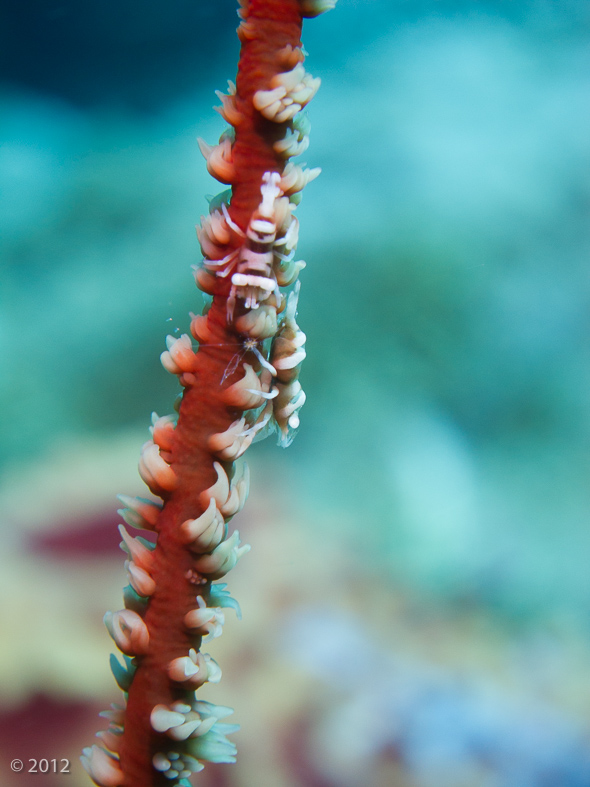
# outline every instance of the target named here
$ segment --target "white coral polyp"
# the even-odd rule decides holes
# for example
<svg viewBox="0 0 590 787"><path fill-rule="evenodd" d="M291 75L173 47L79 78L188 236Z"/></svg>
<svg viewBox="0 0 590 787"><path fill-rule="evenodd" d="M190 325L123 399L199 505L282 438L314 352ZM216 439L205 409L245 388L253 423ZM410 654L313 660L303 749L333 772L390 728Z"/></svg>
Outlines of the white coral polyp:
<svg viewBox="0 0 590 787"><path fill-rule="evenodd" d="M225 618L223 611L219 608L209 608L202 597L198 595L197 600L199 607L188 612L185 616L184 620L187 627L193 629L199 634L206 635L206 639L202 642L207 642L217 637L221 636Z"/></svg>
<svg viewBox="0 0 590 787"><path fill-rule="evenodd" d="M209 554L199 557L195 562L195 567L197 571L211 579L217 579L228 573L236 564L242 555L248 552L251 547L247 544L239 546L239 532L236 530L228 539L224 541Z"/></svg>
<svg viewBox="0 0 590 787"><path fill-rule="evenodd" d="M333 9L336 5L337 0L300 0L302 13L305 18L312 18L321 15L321 14Z"/></svg>
<svg viewBox="0 0 590 787"><path fill-rule="evenodd" d="M168 667L168 674L171 679L180 683L187 683L193 688L197 688L208 680L212 682L209 676L209 665L203 653L197 653L196 649L190 648L188 656L180 657L171 661Z"/></svg>
<svg viewBox="0 0 590 787"><path fill-rule="evenodd" d="M277 73L272 79L269 90L260 90L255 93L253 99L254 107L267 119L279 123L291 120L315 95L321 83L319 78L313 78L300 63L289 71Z"/></svg>
<svg viewBox="0 0 590 787"><path fill-rule="evenodd" d="M128 533L123 525L119 525L118 529L123 539L121 546L125 545L126 550L135 564L145 570L149 572L153 565L154 561L153 552L138 539L132 536Z"/></svg>
<svg viewBox="0 0 590 787"><path fill-rule="evenodd" d="M235 127L242 121L243 115L238 111L235 98L236 88L234 84L230 81L228 81L228 94L224 94L220 91L216 91L216 95L222 103L222 107L214 107L215 111L219 112L226 122Z"/></svg>
<svg viewBox="0 0 590 787"><path fill-rule="evenodd" d="M246 451L249 446L251 441L246 438L242 434L245 428L245 418L233 422L225 432L213 434L208 441L208 447L217 457L225 461L234 461ZM259 407L265 399L258 392L252 389L243 389L241 392L242 401L250 408ZM233 399L238 399L237 394Z"/></svg>
<svg viewBox="0 0 590 787"><path fill-rule="evenodd" d="M118 495L117 497L126 508L118 509L118 512L130 526L140 529L150 530L154 530L162 507L161 504L142 498L132 497L125 495Z"/></svg>
<svg viewBox="0 0 590 787"><path fill-rule="evenodd" d="M227 499L229 494L229 480L223 466L218 462L214 462L214 468L217 474L217 480L213 485L201 493L199 499L203 506L208 507L212 498L216 500L218 507L223 506Z"/></svg>
<svg viewBox="0 0 590 787"><path fill-rule="evenodd" d="M131 610L126 609L114 613L109 611L104 615L104 623L111 636L121 651L127 655L132 656L143 655L148 652L150 639L148 629L140 615Z"/></svg>
<svg viewBox="0 0 590 787"><path fill-rule="evenodd" d="M106 750L96 744L91 747L86 747L83 751L81 758L81 762L84 768L96 784L100 787L118 787L124 783L124 775L119 765L119 761L112 755L106 752Z"/></svg>
<svg viewBox="0 0 590 787"><path fill-rule="evenodd" d="M281 181L281 188L284 194L288 195L292 195L301 191L310 182L317 178L321 172L321 167L303 169L301 166L289 162L284 169Z"/></svg>
<svg viewBox="0 0 590 787"><path fill-rule="evenodd" d="M125 561L125 567L128 573L129 583L140 596L146 597L150 596L155 592L156 586L155 582L148 572L138 566L132 561Z"/></svg>
<svg viewBox="0 0 590 787"><path fill-rule="evenodd" d="M197 553L211 552L222 540L225 534L225 520L217 508L215 497L211 497L209 505L202 515L196 519L187 520L180 525L180 539L193 551Z"/></svg>
<svg viewBox="0 0 590 787"><path fill-rule="evenodd" d="M171 710L164 705L159 704L154 707L150 715L150 724L155 731L163 733L174 727L185 723L185 717L182 713Z"/></svg>
<svg viewBox="0 0 590 787"><path fill-rule="evenodd" d="M192 343L191 338L188 334L184 334L177 338L170 335L166 337L166 342L168 351L173 361L182 372L190 372L194 370L195 354L192 348Z"/></svg>
<svg viewBox="0 0 590 787"><path fill-rule="evenodd" d="M139 465L139 472L142 479L154 494L159 494L164 491L172 491L178 484L178 479L174 471L166 461L161 457L159 448L152 440L146 442L142 448Z"/></svg>
<svg viewBox="0 0 590 787"><path fill-rule="evenodd" d="M230 138L222 136L219 144L212 147L199 137L198 142L201 153L205 157L208 171L215 178L221 182L230 185L235 178L235 168L232 158L232 144Z"/></svg>
<svg viewBox="0 0 590 787"><path fill-rule="evenodd" d="M152 425L150 429L154 443L158 445L161 450L170 451L173 445L173 439L177 418L173 415L168 415L160 417L154 412L152 415Z"/></svg>

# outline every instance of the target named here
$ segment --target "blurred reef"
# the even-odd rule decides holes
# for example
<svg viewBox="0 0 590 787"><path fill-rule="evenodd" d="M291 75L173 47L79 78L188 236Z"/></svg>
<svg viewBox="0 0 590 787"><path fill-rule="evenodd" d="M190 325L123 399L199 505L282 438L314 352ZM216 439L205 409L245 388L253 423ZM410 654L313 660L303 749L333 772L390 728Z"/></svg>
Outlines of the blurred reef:
<svg viewBox="0 0 590 787"><path fill-rule="evenodd" d="M261 514L297 526L303 543L293 550L305 577L305 539L317 538L326 555L313 569L334 577L346 610L330 592L321 630L309 629L311 596L297 600L295 570L282 588L289 627L282 647L323 686L325 704L301 734L309 743L309 770L269 785L360 785L379 751L390 764L370 783L404 787L587 787L590 783L587 704L590 529L588 525L589 351L588 207L590 203L589 6L584 2L481 2L340 0L336 12L316 20L304 34L311 72L324 81L310 114L312 137L305 161L324 170L298 207L304 260L299 320L308 337L301 431L285 454L270 441L257 446L260 468L252 474ZM194 226L219 186L207 175L195 137L215 141L225 126L211 110L215 92L236 76L235 3L40 2L6 4L0 34L2 248L0 254L0 515L9 547L5 561L32 560L22 535L78 524L115 506L112 494L131 478L152 410L166 414L177 391L158 361L166 333L185 333L190 312L203 307L189 269L199 258ZM342 651L349 653L364 610L355 597L374 609L354 679L365 670L385 677L369 689L332 696ZM366 722L348 771L339 767L340 714ZM57 610L66 607L65 579L44 557L38 569L51 579ZM262 534L282 550L287 528L252 525L253 560ZM516 700L508 675L523 677L533 664L536 677ZM503 690L494 689L489 653L501 652ZM438 636L450 638L449 657L428 661ZM468 669L458 656L484 637ZM10 703L40 688L23 680ZM53 689L59 697L66 683L56 665ZM116 554L108 570L109 593L120 561ZM84 694L82 677L75 680L74 700ZM107 447L117 447L117 461L109 467ZM96 566L92 588L105 581Z"/></svg>

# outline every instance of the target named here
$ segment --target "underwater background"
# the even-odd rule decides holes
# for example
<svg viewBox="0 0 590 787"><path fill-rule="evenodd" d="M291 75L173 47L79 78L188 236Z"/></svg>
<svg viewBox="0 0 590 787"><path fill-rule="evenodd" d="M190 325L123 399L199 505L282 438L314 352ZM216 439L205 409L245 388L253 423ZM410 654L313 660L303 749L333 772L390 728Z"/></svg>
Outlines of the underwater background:
<svg viewBox="0 0 590 787"><path fill-rule="evenodd" d="M252 475L250 501L234 522L252 548L228 581L244 612L210 648L225 675L200 695L235 708L237 765L207 765L194 784L211 787L590 787L589 279L590 128L590 5L578 0L462 0L340 0L336 10L304 25L308 68L323 84L310 108L311 144L303 159L324 172L304 193L298 253L306 260L298 315L308 350L301 377L307 396L300 433L286 452L271 437L248 452ZM224 128L214 93L235 76L239 51L234 1L202 2L5 0L0 29L0 163L2 242L0 261L0 781L3 787L79 787L90 784L77 759L101 725L96 714L119 697L107 663L113 646L101 621L105 610L121 608L124 576L115 494L143 494L136 466L153 410L166 415L179 388L158 362L166 334L180 335L204 305L189 268L201 259L193 227L220 186L207 173L195 138L215 142ZM15 757L71 760L71 775L10 772Z"/></svg>

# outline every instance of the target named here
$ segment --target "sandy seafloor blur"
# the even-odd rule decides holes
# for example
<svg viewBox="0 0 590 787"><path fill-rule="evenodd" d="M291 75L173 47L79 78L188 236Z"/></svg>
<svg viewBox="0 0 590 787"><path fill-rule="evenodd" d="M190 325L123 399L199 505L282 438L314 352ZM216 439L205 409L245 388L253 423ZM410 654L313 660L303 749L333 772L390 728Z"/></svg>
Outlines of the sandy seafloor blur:
<svg viewBox="0 0 590 787"><path fill-rule="evenodd" d="M227 579L245 614L209 646L225 677L202 696L236 708L238 764L206 767L194 784L222 787L582 787L590 785L590 730L588 408L589 7L586 2L340 0L337 11L305 24L308 68L324 82L309 110L313 133L305 161L324 170L303 196L299 253L306 259L299 315L308 340L302 381L308 396L299 436L286 452L267 440L247 452L252 472L251 501L234 522L253 550ZM76 758L100 726L95 714L118 698L107 662L112 646L101 621L105 609L120 609L124 570L116 532L115 493L142 494L136 463L152 412L169 413L177 385L158 364L165 334L186 332L189 312L202 309L189 267L200 259L193 227L219 187L207 174L195 138L214 142L225 126L210 108L237 66L234 3L6 1L1 31L1 98L0 425L2 551L0 555L0 784L4 787L78 787L89 783ZM13 774L8 765L14 757L71 759L71 775Z"/></svg>

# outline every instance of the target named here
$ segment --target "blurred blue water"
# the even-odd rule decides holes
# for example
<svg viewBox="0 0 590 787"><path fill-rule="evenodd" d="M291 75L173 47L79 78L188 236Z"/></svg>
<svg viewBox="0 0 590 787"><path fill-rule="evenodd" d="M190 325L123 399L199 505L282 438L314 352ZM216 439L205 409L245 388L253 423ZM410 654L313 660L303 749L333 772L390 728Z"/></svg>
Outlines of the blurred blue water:
<svg viewBox="0 0 590 787"><path fill-rule="evenodd" d="M419 787L482 785L486 787L581 787L590 784L590 754L585 725L526 692L530 666L513 662L516 690L491 677L437 663L426 656L389 653L369 636L369 627L362 618L323 606L297 609L283 622L281 642L285 654L296 665L330 687L336 696L328 710L315 710L315 763L322 773L336 784L348 787L369 783L377 760L394 751L412 780ZM535 658L542 661L547 644L536 643ZM396 636L395 622L391 633Z"/></svg>

